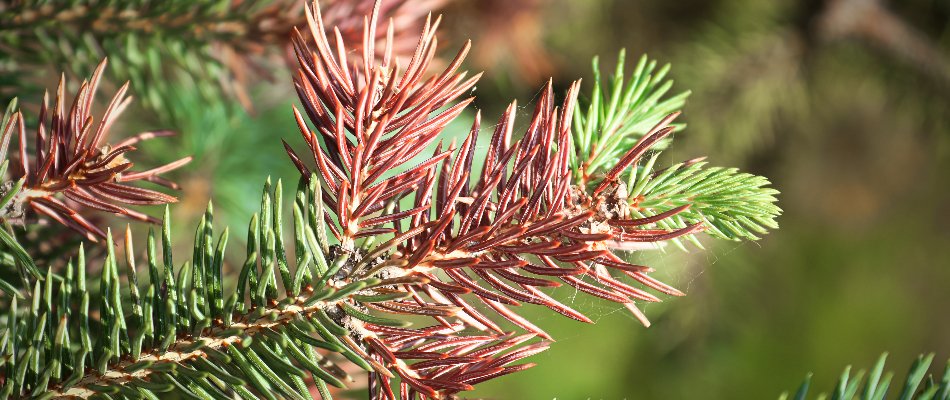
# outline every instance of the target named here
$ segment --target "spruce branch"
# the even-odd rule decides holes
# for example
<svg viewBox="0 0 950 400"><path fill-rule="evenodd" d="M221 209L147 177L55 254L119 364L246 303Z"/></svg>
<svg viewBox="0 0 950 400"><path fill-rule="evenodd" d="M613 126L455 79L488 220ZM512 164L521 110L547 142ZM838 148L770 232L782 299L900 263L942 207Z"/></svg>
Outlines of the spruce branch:
<svg viewBox="0 0 950 400"><path fill-rule="evenodd" d="M655 234L662 235L662 231L683 233L684 238L702 247L693 233L700 229L717 238L732 240L757 240L758 236L778 227L775 219L782 211L775 204L778 191L769 187L768 179L739 171L735 168L707 167L701 158L662 169L654 168L660 152L670 144L669 135L684 128L682 124L672 124L690 92L684 92L665 99L673 83L665 80L670 68L669 64L656 70L656 62L642 56L628 81L624 76L625 52L621 50L614 75L603 89L597 59L593 62L595 83L586 113L581 106L574 113L573 139L576 144L570 160L576 186L583 188L596 185L595 192L608 188L601 182L612 181L607 192L628 204L619 209L620 217L633 219L635 225L652 225L659 229ZM616 179L620 174L617 164L625 168L631 164L626 182ZM663 239L683 248L681 237ZM635 249L642 246L618 243L618 247ZM640 162L632 162L633 157L639 159L649 152L654 153ZM632 223L618 220L612 223L617 226L626 226Z"/></svg>
<svg viewBox="0 0 950 400"><path fill-rule="evenodd" d="M766 234L769 229L777 229L779 224L775 220L782 210L776 205L778 191L768 187L771 183L764 177L740 172L735 168L707 167L707 163L699 159L677 164L657 171L652 168L661 153L655 153L652 157L630 172L627 188L629 192L626 197L632 199L630 213L633 218L655 220L658 228L670 230L682 229L697 223L702 223L706 233L721 239L734 240L759 240L758 234ZM696 245L702 247L693 235L689 237ZM681 245L677 238L674 243Z"/></svg>
<svg viewBox="0 0 950 400"><path fill-rule="evenodd" d="M845 368L831 393L831 400L883 400L890 398L905 400L945 400L950 399L950 361L942 375L936 377L928 373L934 358L934 354L920 355L912 364L902 383L895 381L893 372L885 372L885 365L888 354L883 353L870 371L860 370L852 376L851 365ZM787 391L778 398L784 400L788 399L803 400L808 399L811 385L811 374L809 374L794 395L790 397ZM817 398L828 398L827 394L823 393ZM889 397L888 393L895 393L896 396Z"/></svg>
<svg viewBox="0 0 950 400"><path fill-rule="evenodd" d="M253 105L245 87L256 77L273 78L268 71L268 55L283 55L293 28L304 23L302 2L291 0L264 1L186 0L164 1L147 0L131 2L74 2L62 7L39 0L19 0L0 5L0 45L5 49L1 76L13 87L0 87L4 91L29 89L25 84L35 77L31 72L35 67L53 65L69 66L76 75L93 70L97 61L107 55L115 55L111 73L121 79L134 81L142 85L145 104L160 112L175 94L176 87L167 82L179 82L196 88L209 101L225 96L234 97L249 109ZM345 38L362 37L362 17L373 8L373 0L337 0L327 2L327 15ZM387 2L382 12L389 17L399 32L414 24L428 11L442 6L446 0L398 0ZM412 45L396 37L397 50L403 51Z"/></svg>
<svg viewBox="0 0 950 400"><path fill-rule="evenodd" d="M522 134L515 134L517 104L511 104L491 133L484 159L475 160L482 123L480 113L462 142L443 143L443 131L473 100L465 97L479 79L459 71L470 46L467 42L440 73L428 72L437 51L436 31L442 19L428 18L404 71L395 57L396 24L387 25L384 44L377 48L383 2L377 0L362 26L362 39L354 44L334 29L331 41L324 12L316 2L305 11L309 35L295 29L292 40L298 66L293 80L303 111L292 110L307 148L284 147L302 176L292 199L292 229L286 229L282 181L264 183L260 211L249 222L246 254L233 293L223 291L229 230L217 236L211 204L197 225L191 260L175 268L168 207L161 235L162 258L153 232L147 239L148 286L140 289L131 234L125 231L125 271L121 273L111 234L106 231L107 251L95 299L87 290L85 256L82 251L62 275L41 271L22 308L12 299L0 338L0 397L154 398L172 390L188 398L310 398L309 380L323 398L331 398L330 386L344 386L350 379L342 364L353 365L367 372L371 399L449 399L481 382L532 367L522 360L547 349L551 336L514 310L523 304L536 304L584 323L592 319L553 298L548 289L566 284L581 292L622 305L646 325L650 324L638 304L684 293L649 276L651 268L626 262L621 251L654 246L706 230L726 238L756 238L752 233L775 227L775 192L764 178L690 162L655 171L656 152L669 143L684 95L665 100L664 68L651 77L656 64L642 61L630 85L619 74L602 94L596 89L587 115L576 107L581 82L577 81L558 102L551 81L546 85ZM40 146L39 155L52 154L82 140ZM43 179L32 179L26 162L22 163L26 185ZM429 150L433 154L414 166L406 165ZM80 95L80 116L90 95Z"/></svg>
<svg viewBox="0 0 950 400"><path fill-rule="evenodd" d="M158 256L155 234L149 231L147 246L148 284L144 294L140 290L130 230L125 235L126 267L121 273L111 233L107 233L108 251L99 280L99 304L92 309L83 249L60 276L47 273L44 281L35 282L31 306L23 310L12 298L0 343L1 396L44 398L91 398L106 395L127 398L149 398L173 390L190 397L231 398L235 393L243 398L311 398L303 377L310 376L325 399L331 397L326 385L342 387L353 379L337 364L345 359L374 374L373 391L386 393L393 378L402 382L404 391L436 398L471 388L475 383L530 367L516 362L546 348L544 341L513 349L532 340L534 335L472 334L461 323L409 329L392 314L423 310L449 318L457 311L453 308L415 306L398 302L397 286L421 279L371 278L349 284L328 279L321 263L308 262L315 252L327 258L325 236L313 234L312 219L296 205L294 232L307 232L307 239L295 234L297 267L288 281L281 261L287 257L274 238L284 236L279 204L281 181L274 187L266 184L261 217L253 217L249 230L251 246L235 292L226 296L222 289L223 258L229 237L227 228L215 241L211 206L198 225L192 259L176 269L173 265L171 231L168 209L161 234L162 258ZM366 308L371 303L395 309L388 317ZM314 194L303 183L296 198L309 200Z"/></svg>
<svg viewBox="0 0 950 400"><path fill-rule="evenodd" d="M421 81L434 51L436 21L423 29L415 55L401 77L386 56L380 62L368 47L376 29L376 13L368 19L361 58L350 61L346 43L337 39L335 50L331 45L317 4L307 14L316 50L310 50L301 36L295 39L300 67L295 82L309 122L295 109L298 126L316 166L317 187L328 208L323 218L354 265L330 266L330 272L343 281L356 281L378 271L394 277L425 277L425 282L405 286L418 303L460 307L459 317L473 328L502 334L497 317L547 339L547 333L509 308L524 303L542 305L577 321L592 322L589 318L552 298L541 289L567 284L580 291L624 305L645 324L649 323L635 303L660 301L659 297L624 280L673 296L683 293L648 276L651 268L629 264L613 251L670 241L708 229L718 236L754 238L747 230L775 226L774 191L764 179L733 171L688 171L663 187L658 180L646 193L649 208L635 216L641 199L630 197L621 178L628 170L635 170L644 155L665 145L678 113L668 113L684 102L685 94L661 101L671 84L662 84L668 67L650 76L656 65L642 59L631 84L625 82L621 71L603 96L596 85L589 116L574 112L580 83L576 81L558 108L550 82L539 100L525 134L514 141L514 103L499 120L489 144L481 175L470 178L480 127L480 115L462 145L437 142L442 130L471 100L455 100L475 83L456 70L468 51L467 44L443 72ZM436 142L433 156L405 172L386 174ZM305 178L313 173L298 152L285 143L288 154ZM661 209L678 200L694 210L682 215ZM486 306L492 316L471 304L472 299ZM585 126L572 132L572 119ZM593 145L596 154L583 153Z"/></svg>
<svg viewBox="0 0 950 400"><path fill-rule="evenodd" d="M4 163L2 169L6 172L8 148L14 135L18 138L18 158L8 182L4 185L0 217L3 221L23 225L26 221L26 208L76 230L92 241L105 237L105 232L90 221L77 210L81 207L103 211L130 218L150 222L159 222L153 218L128 207L134 205L164 204L177 201L175 197L153 190L133 186L128 183L146 181L176 189L177 185L159 176L190 162L190 156L165 165L144 171L129 171L134 165L125 156L143 141L172 134L166 131L146 132L108 145L106 141L110 128L132 99L126 96L128 83L118 90L98 123L91 114L94 100L106 63L104 59L96 69L91 79L84 82L68 108L65 92L65 77L61 78L51 109L48 94L44 98L39 117L32 154L28 155L28 140L22 112L12 112L16 103L12 103L4 117L2 135L0 139L0 159Z"/></svg>
<svg viewBox="0 0 950 400"><path fill-rule="evenodd" d="M667 64L657 69L657 62L644 55L640 58L630 78L625 80L624 70L626 59L626 50L620 50L614 74L606 83L602 83L598 57L593 60L594 85L586 107L578 107L574 113L573 138L576 151L571 157L571 169L577 185L586 186L605 172L642 137L664 117L682 108L690 92L685 91L666 98L674 83L666 79L671 67ZM670 140L664 140L653 147L658 150L665 148ZM677 131L686 125L676 125Z"/></svg>
<svg viewBox="0 0 950 400"><path fill-rule="evenodd" d="M81 74L91 70L97 61L108 54L123 55L114 59L112 73L123 79L136 81L145 88L144 103L160 110L165 98L170 95L161 84L166 78L184 79L182 75L169 74L167 62L186 75L197 79L187 79L211 99L223 89L226 93L246 98L238 78L247 73L246 55L259 53L284 39L288 28L299 21L300 7L294 7L290 1L265 2L255 1L230 2L214 0L197 1L76 2L59 7L43 1L23 0L5 4L0 10L3 33L0 38L9 51L8 72L29 78L28 68L38 65L69 65L74 73Z"/></svg>

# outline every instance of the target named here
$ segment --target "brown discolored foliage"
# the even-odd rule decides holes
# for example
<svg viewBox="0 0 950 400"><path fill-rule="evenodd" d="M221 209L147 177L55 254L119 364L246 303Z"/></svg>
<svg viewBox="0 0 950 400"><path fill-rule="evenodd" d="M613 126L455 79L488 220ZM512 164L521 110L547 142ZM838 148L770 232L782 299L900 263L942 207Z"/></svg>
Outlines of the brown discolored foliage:
<svg viewBox="0 0 950 400"><path fill-rule="evenodd" d="M6 155L13 136L18 138L18 161L13 167L12 181L22 180L22 187L4 212L3 220L23 222L26 217L26 208L76 230L92 241L105 237L105 232L79 211L84 208L103 211L130 218L155 223L157 219L135 210L131 206L165 204L177 201L176 197L157 191L130 185L134 182L147 181L173 189L179 186L160 176L188 163L192 157L186 157L165 165L144 171L132 171L133 163L125 156L135 150L138 143L154 138L171 135L168 131L147 132L112 143L107 141L110 128L132 99L126 96L128 82L118 90L97 123L92 113L94 100L106 63L103 59L89 81L84 81L72 103L68 107L65 91L65 78L61 79L51 108L48 93L39 112L39 122L33 137L33 151L28 150L30 141L22 113L17 112L3 129L1 154Z"/></svg>
<svg viewBox="0 0 950 400"><path fill-rule="evenodd" d="M295 33L294 44L299 65L294 81L304 111L293 110L315 168L285 142L285 148L302 175L319 179L327 211L323 216L346 256L354 260L334 276L339 285L370 277L405 279L392 289L409 293L405 300L359 305L384 312L428 316L440 323L430 328L408 329L369 325L363 339L369 355L382 364L372 378L375 398L394 398L386 368L397 370L403 397L417 393L430 397L472 389L471 384L529 367L507 364L546 347L542 341L490 360L470 358L471 350L486 344L491 355L537 336L550 340L550 336L512 309L523 304L541 305L575 320L591 322L588 317L546 294L543 289L566 284L579 291L624 305L645 324L649 324L635 303L661 301L651 291L679 296L683 293L648 276L652 269L626 262L612 250L634 244L659 242L695 233L703 228L697 223L676 231L643 227L678 214L689 206L649 218L631 219L618 177L672 130L669 125L678 114L671 114L644 136L590 192L574 185L568 163L572 117L580 82L574 83L559 106L550 83L544 89L525 132L515 141L515 103L502 115L488 143L487 158L476 160L481 120L479 115L462 144L440 142L442 132L473 100L466 96L481 75L470 77L458 70L470 47L467 42L442 72L427 71L437 51L436 30L441 19L427 20L412 57L403 71L394 60L394 33L390 25L382 51L376 51L378 4L363 32L362 43L352 44L339 34L329 36L320 7L315 5L307 16L314 49L301 32ZM499 317L531 333L527 336L512 336L497 321ZM359 238L392 237L369 249L356 245ZM434 144L435 152L411 168L400 168ZM473 163L483 163L481 175L472 176ZM454 343L464 343L464 351L456 351ZM404 359L428 360L409 365ZM351 46L363 51L354 55Z"/></svg>

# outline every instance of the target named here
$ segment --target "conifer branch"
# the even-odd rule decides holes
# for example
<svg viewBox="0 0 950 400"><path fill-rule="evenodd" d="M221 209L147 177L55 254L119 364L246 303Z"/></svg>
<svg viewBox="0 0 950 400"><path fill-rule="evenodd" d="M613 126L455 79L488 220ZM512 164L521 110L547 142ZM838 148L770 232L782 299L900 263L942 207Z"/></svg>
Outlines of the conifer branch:
<svg viewBox="0 0 950 400"><path fill-rule="evenodd" d="M593 59L594 85L586 107L578 107L574 114L573 137L576 152L571 156L571 168L577 185L584 186L597 179L665 116L682 109L690 92L686 91L664 98L672 88L674 81L666 80L671 68L669 63L657 69L657 62L644 55L640 58L630 78L625 79L626 50L620 50L614 74L604 85L602 81L598 58ZM652 148L660 151L668 145L669 139L665 139ZM676 131L683 129L686 124L676 125Z"/></svg>
<svg viewBox="0 0 950 400"><path fill-rule="evenodd" d="M883 400L890 398L905 400L950 400L950 361L942 374L936 377L928 373L934 358L934 354L920 355L911 366L902 383L895 381L893 372L885 372L885 363L888 355L884 352L870 371L860 370L852 376L851 371L851 366L846 367L831 392L831 400ZM809 374L794 395L790 397L787 392L779 396L780 400L794 399L799 400L808 400L811 384L811 374ZM828 393L823 393L816 398L828 398ZM897 395L889 397L888 393L893 393Z"/></svg>
<svg viewBox="0 0 950 400"><path fill-rule="evenodd" d="M367 50L375 31L376 13L368 19L361 59L347 60L346 42L337 39L334 52L318 6L313 7L308 19L317 50L311 52L302 36L295 39L300 67L295 82L310 124L295 110L298 126L315 163L328 212L323 216L347 256L356 259L355 267L331 266L331 272L352 281L378 269L397 277L425 276L427 283L406 286L418 303L461 307L460 317L474 328L501 333L498 323L470 303L472 297L489 308L493 314L546 339L548 334L508 308L525 303L542 305L573 319L590 323L589 318L545 294L540 288L559 286L558 280L588 294L623 304L645 324L649 324L634 302L660 301L656 296L622 281L628 279L664 294L683 295L679 291L647 276L651 269L627 263L611 249L635 249L711 229L717 236L755 238L744 229L763 230L762 226L775 227L774 191L764 179L728 171L722 182L702 181L695 185L676 183L649 191L649 208L635 216L641 199L630 197L621 176L638 165L644 155L664 145L678 113L664 114L682 104L685 94L660 102L670 83L661 85L668 67L651 77L655 64L642 59L631 84L626 84L620 71L607 92L611 100L599 106L599 85L588 115L574 113L580 82L572 85L561 107L556 107L550 82L538 102L530 124L520 140L513 141L515 103L501 117L490 142L480 177L469 177L480 127L479 116L461 146L438 144L431 158L415 167L384 180L385 173L407 161L438 139L439 132L470 102L454 100L475 83L455 71L467 53L467 44L444 72L421 82L434 50L436 22L425 27L407 71L400 76L386 56L378 63L375 52ZM286 150L305 178L312 172L295 150L285 143ZM677 200L694 210L682 215L662 208ZM580 150L602 142L603 160ZM382 243L366 239L358 249L357 238L386 236ZM572 135L571 118L587 125ZM711 173L690 173L698 180ZM444 107L446 111L432 116L432 110ZM576 184L579 167L584 177Z"/></svg>
<svg viewBox="0 0 950 400"><path fill-rule="evenodd" d="M768 187L770 183L767 178L740 172L735 168L710 167L701 159L680 163L658 171L652 168L660 153L655 153L652 157L630 172L627 198L631 199L631 216L641 221L652 220L658 228L670 230L682 229L701 222L708 234L718 238L730 240L759 240L758 234L766 234L769 229L777 229L779 224L775 220L782 210L776 205L778 191ZM692 242L701 247L695 236L689 236Z"/></svg>
<svg viewBox="0 0 950 400"><path fill-rule="evenodd" d="M764 178L690 162L655 171L656 152L668 144L685 94L664 101L666 68L651 76L656 65L643 60L629 85L620 72L603 94L597 84L586 113L575 106L582 85L576 81L559 102L549 81L523 134L515 135L515 102L510 105L491 134L484 159L475 159L482 122L479 113L463 143L442 143L443 129L473 101L464 97L479 79L459 71L470 45L466 43L440 73L428 72L437 50L436 32L441 20L428 18L404 72L395 57L396 24L387 24L384 44L377 48L383 2L376 0L357 44L329 26L318 3L306 8L307 35L295 29L292 40L298 67L293 79L303 112L293 109L306 149L283 145L302 176L292 199L292 235L286 235L282 181L264 183L260 211L249 223L246 254L233 292L223 293L228 229L216 237L211 205L198 223L191 260L175 268L168 207L161 235L162 258L152 231L147 241L148 286L140 289L131 234L126 230L126 271L120 274L111 233L106 232L107 251L95 298L87 290L84 252L60 274L38 272L24 308L13 298L0 338L0 397L158 398L156 394L175 391L188 398L310 398L308 379L324 399L332 397L327 385L342 386L351 379L340 364L352 364L367 372L371 399L444 399L472 389L478 383L532 367L520 361L546 349L550 335L514 310L522 304L537 304L582 323L592 319L553 298L546 290L566 284L581 292L622 305L646 325L650 324L637 304L684 293L651 277L652 268L628 263L620 251L653 247L704 231L729 239L753 238L776 225L775 193ZM63 149L95 149L101 136L86 129L55 130L57 139L38 149L38 169L23 161L24 188L46 180L48 170L63 174L55 156ZM83 87L70 118L53 119L69 127L73 120L87 120L88 85ZM143 181L169 168L160 168L131 177ZM411 168L405 165L428 150L433 155ZM105 165L122 154L107 149ZM122 180L123 164L108 179ZM518 328L514 333L503 328L507 322Z"/></svg>
<svg viewBox="0 0 950 400"><path fill-rule="evenodd" d="M625 52L621 50L614 74L606 86L602 86L597 60L593 60L595 83L586 113L581 106L574 114L573 140L576 145L571 156L571 168L576 184L582 188L594 186L596 191L610 192L627 204L619 209L621 216L641 225L652 225L661 230L683 232L682 237L668 239L682 249L682 238L702 247L693 233L702 230L717 238L732 240L757 240L758 236L778 227L775 220L782 210L774 204L778 191L768 187L770 183L767 178L739 172L734 168L705 168L704 157L662 169L655 168L660 152L669 145L671 133L684 129L685 125L672 123L689 95L688 91L664 99L674 82L665 80L670 68L669 64L657 70L656 63L643 55L629 80L624 79ZM627 226L632 223L616 219L610 223L617 226ZM631 165L625 181L616 178ZM610 190L603 182L614 184ZM627 249L641 246L626 244ZM652 151L651 157L642 157ZM643 160L635 163L634 158Z"/></svg>
<svg viewBox="0 0 950 400"><path fill-rule="evenodd" d="M450 319L458 309L451 307L416 307L396 301L409 295L398 291L398 285L423 282L424 278L391 278L373 277L349 283L328 279L321 263L310 263L310 253L329 258L323 251L325 244L297 205L294 232L307 232L308 239L295 236L299 257L291 279L284 273L286 253L277 250L275 238L283 235L279 203L281 182L273 188L266 184L261 219L253 218L249 230L252 246L234 294L223 295L221 271L229 233L225 229L214 246L213 215L210 205L197 230L192 261L174 269L168 211L162 231L163 258L159 259L154 234L150 231L147 243L148 285L143 297L140 293L131 234L127 228L125 241L126 265L123 284L111 233L107 233L108 252L100 277L99 307L91 310L86 280L86 261L82 248L61 277L48 273L34 285L32 306L23 311L13 298L1 343L0 396L28 396L42 398L89 398L107 395L142 399L174 389L189 396L222 398L232 392L244 398L277 394L287 398L308 398L303 376L310 375L322 393L327 393L326 384L341 387L353 379L328 354L334 354L374 373L375 390L385 392L392 378L401 380L406 390L435 398L471 388L476 382L525 369L531 364L512 364L547 347L543 341L513 350L532 339L533 335L468 333L462 323L407 330L405 322L368 310L367 306L375 304L394 309L387 314L411 312L435 313ZM300 190L297 199L306 199L314 193ZM267 239L262 242L255 240L262 232Z"/></svg>
<svg viewBox="0 0 950 400"><path fill-rule="evenodd" d="M175 87L168 81L179 81L195 87L210 101L223 95L234 97L249 109L252 105L245 85L256 76L272 79L265 61L267 55L282 54L294 27L305 23L302 2L292 0L260 1L192 0L119 2L80 2L58 5L39 0L18 0L0 5L0 44L5 50L6 80L14 87L1 89L23 91L37 66L68 65L73 73L84 74L93 69L97 61L108 55L116 55L111 73L123 80L133 80L142 85L145 104L162 112L168 99L175 95ZM362 19L373 7L374 0L327 0L327 15L345 39L362 37ZM386 2L382 12L391 19L399 32L415 24L424 13L442 6L446 0L395 0ZM410 44L396 37L397 50L405 51Z"/></svg>
<svg viewBox="0 0 950 400"><path fill-rule="evenodd" d="M105 237L105 232L77 211L80 206L147 222L159 222L154 218L131 209L129 205L145 205L164 204L178 201L175 197L157 191L131 186L129 182L148 181L174 189L179 186L159 176L187 164L192 157L186 157L163 166L140 172L129 171L134 166L125 156L143 141L172 134L166 131L146 132L108 145L106 141L110 128L132 99L126 96L128 83L119 90L98 122L92 116L92 105L107 62L103 59L89 81L84 81L72 104L67 108L65 92L65 77L61 78L51 109L46 94L39 115L39 123L36 130L32 156L28 154L28 140L22 112L13 112L16 102L12 102L5 117L0 140L0 159L4 164L3 169L6 173L7 153L14 135L18 138L18 159L8 183L4 185L0 220L18 224L25 224L27 207L37 213L76 230L92 241Z"/></svg>

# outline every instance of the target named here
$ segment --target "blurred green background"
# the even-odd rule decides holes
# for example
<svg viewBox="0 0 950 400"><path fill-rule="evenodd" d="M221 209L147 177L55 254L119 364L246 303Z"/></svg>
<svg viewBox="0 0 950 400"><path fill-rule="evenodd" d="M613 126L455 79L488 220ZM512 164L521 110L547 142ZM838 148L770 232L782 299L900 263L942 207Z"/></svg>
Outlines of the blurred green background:
<svg viewBox="0 0 950 400"><path fill-rule="evenodd" d="M440 44L449 58L466 37L474 41L468 69L487 72L475 92L484 120L492 124L511 99L518 99L524 123L544 81L550 76L561 93L574 78L591 79L590 59L600 54L604 66L612 65L621 47L634 59L642 53L672 65L676 91L692 90L683 118L688 124L663 157L670 162L706 155L713 165L734 166L770 177L781 194L781 229L752 244L705 241L707 250L632 255L657 269L658 277L686 292L687 296L644 308L654 325L646 329L620 308L560 288L556 295L596 319L596 325L585 325L532 307L524 313L558 340L550 350L534 358L538 367L481 386L470 396L505 399L770 399L797 387L807 372L815 372L814 385L828 391L846 364L867 369L882 352L891 352L889 367L902 374L919 353L936 352L939 361L950 355L950 4L947 0L454 0L442 10L446 19ZM154 105L128 111L118 132L170 128L182 133L176 140L142 146L146 165L193 153L195 161L177 174L184 190L181 204L173 208L176 221L194 221L213 197L218 219L241 231L258 205L260 188L266 176L283 177L290 189L297 176L278 139L301 145L290 107L297 102L286 66L278 62L272 64L272 80L250 79L246 89L255 107L249 112L227 95L212 102L187 79L168 91L158 114ZM132 83L133 93L149 93L149 81ZM186 238L195 223L175 222ZM460 132L468 128L461 122L450 129Z"/></svg>

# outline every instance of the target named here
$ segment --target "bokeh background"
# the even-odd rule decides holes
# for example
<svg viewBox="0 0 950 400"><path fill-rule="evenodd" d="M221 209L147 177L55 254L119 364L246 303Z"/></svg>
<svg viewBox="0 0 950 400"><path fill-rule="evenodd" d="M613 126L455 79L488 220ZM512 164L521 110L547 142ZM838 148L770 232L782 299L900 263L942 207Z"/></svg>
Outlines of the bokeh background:
<svg viewBox="0 0 950 400"><path fill-rule="evenodd" d="M689 126L677 135L666 162L707 155L713 165L734 166L770 177L781 193L781 229L754 243L705 242L707 249L632 255L657 268L659 276L689 295L644 309L654 324L646 329L621 309L562 289L556 294L595 319L590 327L536 308L525 312L559 341L548 351L534 358L539 367L480 386L471 396L504 399L770 399L795 388L810 371L815 385L829 391L843 367L868 368L882 352L890 352L889 367L902 374L919 353L936 352L940 361L950 357L950 2L943 0L458 0L445 2L442 47L447 57L469 37L474 41L468 69L487 72L476 91L476 105L491 122L512 98L519 101L521 117L527 117L543 83L550 77L561 93L574 78L592 79L589 60L599 54L604 66L612 65L620 48L627 48L629 60L645 53L671 65L676 91L692 90L683 118ZM268 175L295 183L296 173L281 147L280 138L300 144L289 106L296 102L287 68L279 60L262 64L267 73L245 78L240 92L208 93L200 75L185 70L158 92L154 76L133 81L133 90L143 99L123 118L120 132L168 128L181 132L177 139L143 145L147 164L194 154L195 161L177 174L184 198L173 210L179 237L186 237L211 197L218 217L240 231L258 205L261 184ZM76 57L39 59L50 70L71 72ZM0 72L19 69L9 47L3 47ZM28 87L14 75L4 74L0 86ZM49 86L51 75L33 81L36 87ZM462 133L471 113L451 128Z"/></svg>

